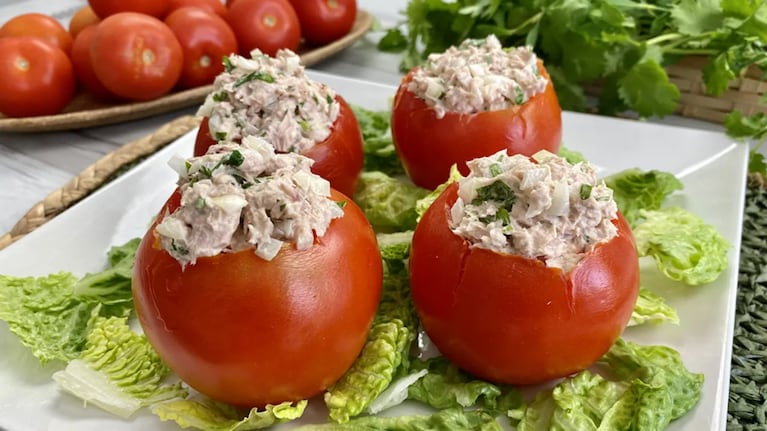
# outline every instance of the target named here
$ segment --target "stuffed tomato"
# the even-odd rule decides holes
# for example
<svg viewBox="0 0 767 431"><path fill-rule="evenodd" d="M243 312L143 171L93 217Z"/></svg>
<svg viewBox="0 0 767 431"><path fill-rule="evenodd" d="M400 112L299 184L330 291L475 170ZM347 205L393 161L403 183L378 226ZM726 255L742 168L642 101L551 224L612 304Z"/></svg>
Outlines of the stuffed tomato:
<svg viewBox="0 0 767 431"><path fill-rule="evenodd" d="M432 190L447 180L451 166L456 163L461 173L467 174L467 161L505 149L511 154L531 155L542 149L556 153L561 145L561 109L551 81L543 64L528 47L503 49L496 37L491 35L486 40L467 40L457 47L451 47L444 53L431 55L423 66L415 68L404 77L395 96L392 109L391 126L394 145L407 174L415 184Z"/></svg>
<svg viewBox="0 0 767 431"><path fill-rule="evenodd" d="M568 375L586 368L603 355L620 335L630 319L639 290L639 265L634 239L627 222L617 209L610 189L596 180L593 168L585 164L570 165L563 159L550 153L536 155L538 161L521 155L509 156L503 150L494 155L469 161L469 175L448 186L424 214L415 230L409 262L412 296L423 327L441 353L471 374L496 382L514 384L533 384Z"/></svg>
<svg viewBox="0 0 767 431"><path fill-rule="evenodd" d="M180 186L165 205L153 227L146 234L137 252L133 278L133 292L136 311L145 334L164 362L191 387L215 399L237 406L248 407L307 399L326 389L347 371L363 347L381 295L382 265L374 232L359 208L350 200L329 187L328 181L310 172L311 159L293 153L275 154L273 146L256 137L245 137L241 145L215 144L206 155L179 162Z"/></svg>
<svg viewBox="0 0 767 431"><path fill-rule="evenodd" d="M279 153L295 152L315 160L311 170L329 181L332 187L348 196L353 195L363 164L363 154L361 130L353 111L344 99L330 88L306 77L298 55L288 50L280 50L274 58L255 51L250 59L232 54L225 62L226 70L215 79L214 87L198 113L203 119L196 138L194 156L203 155L210 146L218 142L240 142L243 137L252 135L264 138L271 143Z"/></svg>

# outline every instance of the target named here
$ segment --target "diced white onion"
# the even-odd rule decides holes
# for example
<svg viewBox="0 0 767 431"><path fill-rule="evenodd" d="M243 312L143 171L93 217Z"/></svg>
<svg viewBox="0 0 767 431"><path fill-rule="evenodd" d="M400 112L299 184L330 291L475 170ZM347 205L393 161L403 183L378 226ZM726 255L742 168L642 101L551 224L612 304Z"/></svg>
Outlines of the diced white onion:
<svg viewBox="0 0 767 431"><path fill-rule="evenodd" d="M554 187L552 198L551 206L546 210L546 214L554 217L563 215L569 212L569 187L566 181L563 180L558 182Z"/></svg>
<svg viewBox="0 0 767 431"><path fill-rule="evenodd" d="M272 238L266 238L264 241L259 243L255 250L255 254L265 260L270 261L275 257L280 250L282 246L283 242Z"/></svg>
<svg viewBox="0 0 767 431"><path fill-rule="evenodd" d="M539 163L552 157L558 157L554 154L547 150L539 150L539 151L535 153L531 156L535 161L539 162Z"/></svg>
<svg viewBox="0 0 767 431"><path fill-rule="evenodd" d="M533 188L537 184L542 181L546 180L548 176L550 171L547 167L542 166L533 168L525 172L519 186L521 190L527 190Z"/></svg>
<svg viewBox="0 0 767 431"><path fill-rule="evenodd" d="M166 217L163 221L156 226L156 232L161 235L175 240L184 240L187 235L188 228L183 222L179 220L174 218Z"/></svg>
<svg viewBox="0 0 767 431"><path fill-rule="evenodd" d="M437 78L432 78L427 81L427 88L425 94L426 97L434 100L438 100L444 92L444 88L441 84Z"/></svg>
<svg viewBox="0 0 767 431"><path fill-rule="evenodd" d="M179 176L186 179L188 175L186 167L187 160L178 154L175 154L169 159L168 164Z"/></svg>
<svg viewBox="0 0 767 431"><path fill-rule="evenodd" d="M247 201L243 197L233 194L227 194L225 195L215 196L206 198L208 203L221 209L227 214L232 215L240 213L242 209L247 205Z"/></svg>

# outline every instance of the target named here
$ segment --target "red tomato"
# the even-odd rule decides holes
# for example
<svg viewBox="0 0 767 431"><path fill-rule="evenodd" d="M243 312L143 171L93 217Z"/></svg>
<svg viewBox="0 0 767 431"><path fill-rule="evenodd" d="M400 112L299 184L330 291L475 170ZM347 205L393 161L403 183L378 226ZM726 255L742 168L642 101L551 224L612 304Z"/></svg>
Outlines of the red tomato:
<svg viewBox="0 0 767 431"><path fill-rule="evenodd" d="M96 15L102 19L114 14L121 12L135 12L153 16L157 18L164 18L169 10L169 0L88 0L88 4L92 8Z"/></svg>
<svg viewBox="0 0 767 431"><path fill-rule="evenodd" d="M323 141L306 150L302 155L313 159L312 172L328 180L333 188L348 196L352 196L355 192L358 179L363 166L364 160L361 131L357 120L349 105L340 95L336 95L336 99L340 104L339 114L334 124L330 135ZM206 116L202 121L196 137L194 156L205 154L210 146L217 142L211 137Z"/></svg>
<svg viewBox="0 0 767 431"><path fill-rule="evenodd" d="M26 13L12 18L0 27L0 37L27 36L38 37L50 43L59 48L68 55L71 49L73 40L71 35L65 27L57 20L51 16L39 13Z"/></svg>
<svg viewBox="0 0 767 431"><path fill-rule="evenodd" d="M121 97L131 100L150 100L166 94L174 87L181 74L183 59L182 49L174 34L167 25L155 18L147 15L130 12L123 12L107 17L98 24L91 43L90 54L95 74L108 90Z"/></svg>
<svg viewBox="0 0 767 431"><path fill-rule="evenodd" d="M190 88L213 83L215 77L224 70L222 57L238 53L236 38L232 30L224 19L219 16L196 7L183 7L172 12L165 20L166 25L173 31L181 45L183 52L183 68L178 84L181 88Z"/></svg>
<svg viewBox="0 0 767 431"><path fill-rule="evenodd" d="M93 36L96 30L96 25L91 25L82 29L75 38L70 58L72 62L77 80L86 91L97 98L107 100L115 98L115 95L106 88L101 82L96 75L91 62L90 53L90 47Z"/></svg>
<svg viewBox="0 0 767 431"><path fill-rule="evenodd" d="M437 118L434 110L407 88L407 84L412 80L413 71L404 77L395 96L392 109L391 126L394 145L408 175L415 184L432 190L447 180L451 166L456 163L463 176L468 173L466 161L495 153L505 147L510 155L520 153L529 156L543 149L556 153L561 145L561 111L555 91L543 64L539 61L539 72L549 80L545 91L531 98L524 104L507 109L473 114L446 113L442 119Z"/></svg>
<svg viewBox="0 0 767 431"><path fill-rule="evenodd" d="M257 48L267 55L274 56L279 49L289 49L296 52L300 44L301 38L300 25L294 9L287 0L239 0L228 9L226 18L237 38L241 55L249 57L252 50Z"/></svg>
<svg viewBox="0 0 767 431"><path fill-rule="evenodd" d="M224 18L226 15L227 7L219 0L169 0L169 12L185 7L192 6L214 13Z"/></svg>
<svg viewBox="0 0 767 431"><path fill-rule="evenodd" d="M290 0L299 19L302 35L307 43L314 45L328 44L340 38L349 33L356 19L357 11L357 0Z"/></svg>
<svg viewBox="0 0 767 431"><path fill-rule="evenodd" d="M21 117L57 114L70 102L74 95L76 83L72 65L66 54L60 49L38 38L31 37L0 38L0 77L0 112L9 117Z"/></svg>
<svg viewBox="0 0 767 431"><path fill-rule="evenodd" d="M596 247L572 271L565 273L559 268L548 267L540 260L505 254L470 246L468 241L453 233L448 226L448 214L457 197L457 184L453 183L445 190L425 213L415 229L410 256L411 293L419 316L426 332L443 355L471 374L494 382L513 384L533 384L568 375L586 368L603 355L621 334L631 315L638 294L639 278L638 258L632 233L622 214L613 222L619 230L616 237Z"/></svg>
<svg viewBox="0 0 767 431"><path fill-rule="evenodd" d="M136 311L145 333L165 363L188 384L208 396L238 406L248 407L311 398L336 381L351 365L363 347L381 295L382 266L374 232L361 211L351 200L333 191L331 199L346 202L343 217L332 222L327 231L310 249L296 250L292 244L286 244L272 261L266 261L256 256L252 250L201 258L183 270L176 260L158 246L152 229L145 236L138 250L134 267L133 290ZM177 207L180 197L177 191L167 204L171 209Z"/></svg>
<svg viewBox="0 0 767 431"><path fill-rule="evenodd" d="M69 31L73 38L76 38L80 31L93 24L96 24L101 20L89 6L84 6L75 13L70 20L69 25Z"/></svg>

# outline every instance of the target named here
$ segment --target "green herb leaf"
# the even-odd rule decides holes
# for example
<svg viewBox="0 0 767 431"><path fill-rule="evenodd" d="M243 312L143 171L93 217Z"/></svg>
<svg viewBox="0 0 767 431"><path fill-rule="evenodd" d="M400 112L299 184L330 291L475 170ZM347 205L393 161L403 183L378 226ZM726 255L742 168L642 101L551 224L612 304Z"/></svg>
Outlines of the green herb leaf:
<svg viewBox="0 0 767 431"><path fill-rule="evenodd" d="M246 83L258 80L269 83L276 82L273 76L269 74L262 72L258 71L254 71L242 76L235 81L233 85L235 88L245 84Z"/></svg>
<svg viewBox="0 0 767 431"><path fill-rule="evenodd" d="M516 199L515 193L509 185L502 181L498 180L486 186L480 187L477 191L477 197L472 202L473 205L480 205L485 202L490 201L494 201L499 202L501 207L511 209Z"/></svg>
<svg viewBox="0 0 767 431"><path fill-rule="evenodd" d="M644 117L657 116L663 116L673 113L678 105L680 94L679 89L671 83L665 70L655 60L644 60L631 68L624 77L619 80L619 93L622 100Z"/></svg>
<svg viewBox="0 0 767 431"><path fill-rule="evenodd" d="M400 30L396 28L388 29L385 34L379 41L377 46L380 51L387 52L401 52L405 50L407 46L407 39Z"/></svg>
<svg viewBox="0 0 767 431"><path fill-rule="evenodd" d="M224 165L236 167L240 166L244 161L244 157L239 150L233 150L229 155L224 158L222 162Z"/></svg>

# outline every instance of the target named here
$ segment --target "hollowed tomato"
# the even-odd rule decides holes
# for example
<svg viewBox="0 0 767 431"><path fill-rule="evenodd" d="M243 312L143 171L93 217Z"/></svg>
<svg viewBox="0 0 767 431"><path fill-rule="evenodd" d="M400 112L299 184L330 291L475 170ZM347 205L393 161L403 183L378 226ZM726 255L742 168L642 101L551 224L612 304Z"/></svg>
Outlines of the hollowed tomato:
<svg viewBox="0 0 767 431"><path fill-rule="evenodd" d="M586 368L603 355L621 334L630 318L638 294L639 282L638 260L634 240L627 222L620 214L613 222L618 228L617 236L595 247L569 273L554 267L547 267L543 261L471 247L467 240L453 233L448 226L448 213L457 196L457 185L452 183L423 215L414 233L410 258L411 290L416 309L426 332L443 355L471 374L496 382L514 384L533 384L568 375Z"/></svg>
<svg viewBox="0 0 767 431"><path fill-rule="evenodd" d="M336 95L336 99L340 104L339 114L334 123L330 135L323 141L318 143L301 154L314 160L312 172L328 180L333 188L348 196L353 196L364 161L361 130L358 122L350 106L340 95ZM194 156L204 155L210 146L216 143L215 139L211 137L206 116L202 121L197 134L194 151Z"/></svg>
<svg viewBox="0 0 767 431"><path fill-rule="evenodd" d="M561 145L561 109L552 84L543 64L539 62L539 71L549 82L544 92L536 95L523 104L506 109L469 114L448 112L439 120L434 109L427 105L425 101L406 88L412 79L415 69L404 77L395 95L392 110L391 125L393 141L397 152L408 175L415 184L432 190L447 180L451 166L456 163L463 176L469 172L465 161L489 155L506 148L509 154L521 154L529 156L543 149L556 153Z"/></svg>
<svg viewBox="0 0 767 431"><path fill-rule="evenodd" d="M325 234L309 249L297 250L293 244L286 244L271 262L261 259L251 250L200 258L182 270L181 264L159 247L152 228L145 236L137 252L133 276L134 302L139 320L149 340L165 363L189 385L212 398L237 406L248 407L310 398L325 389L343 375L357 357L365 342L381 294L382 266L374 232L361 211L352 201L333 191L331 198L336 201L346 200L343 217L333 220ZM179 205L180 193L176 192L164 207L171 210Z"/></svg>

